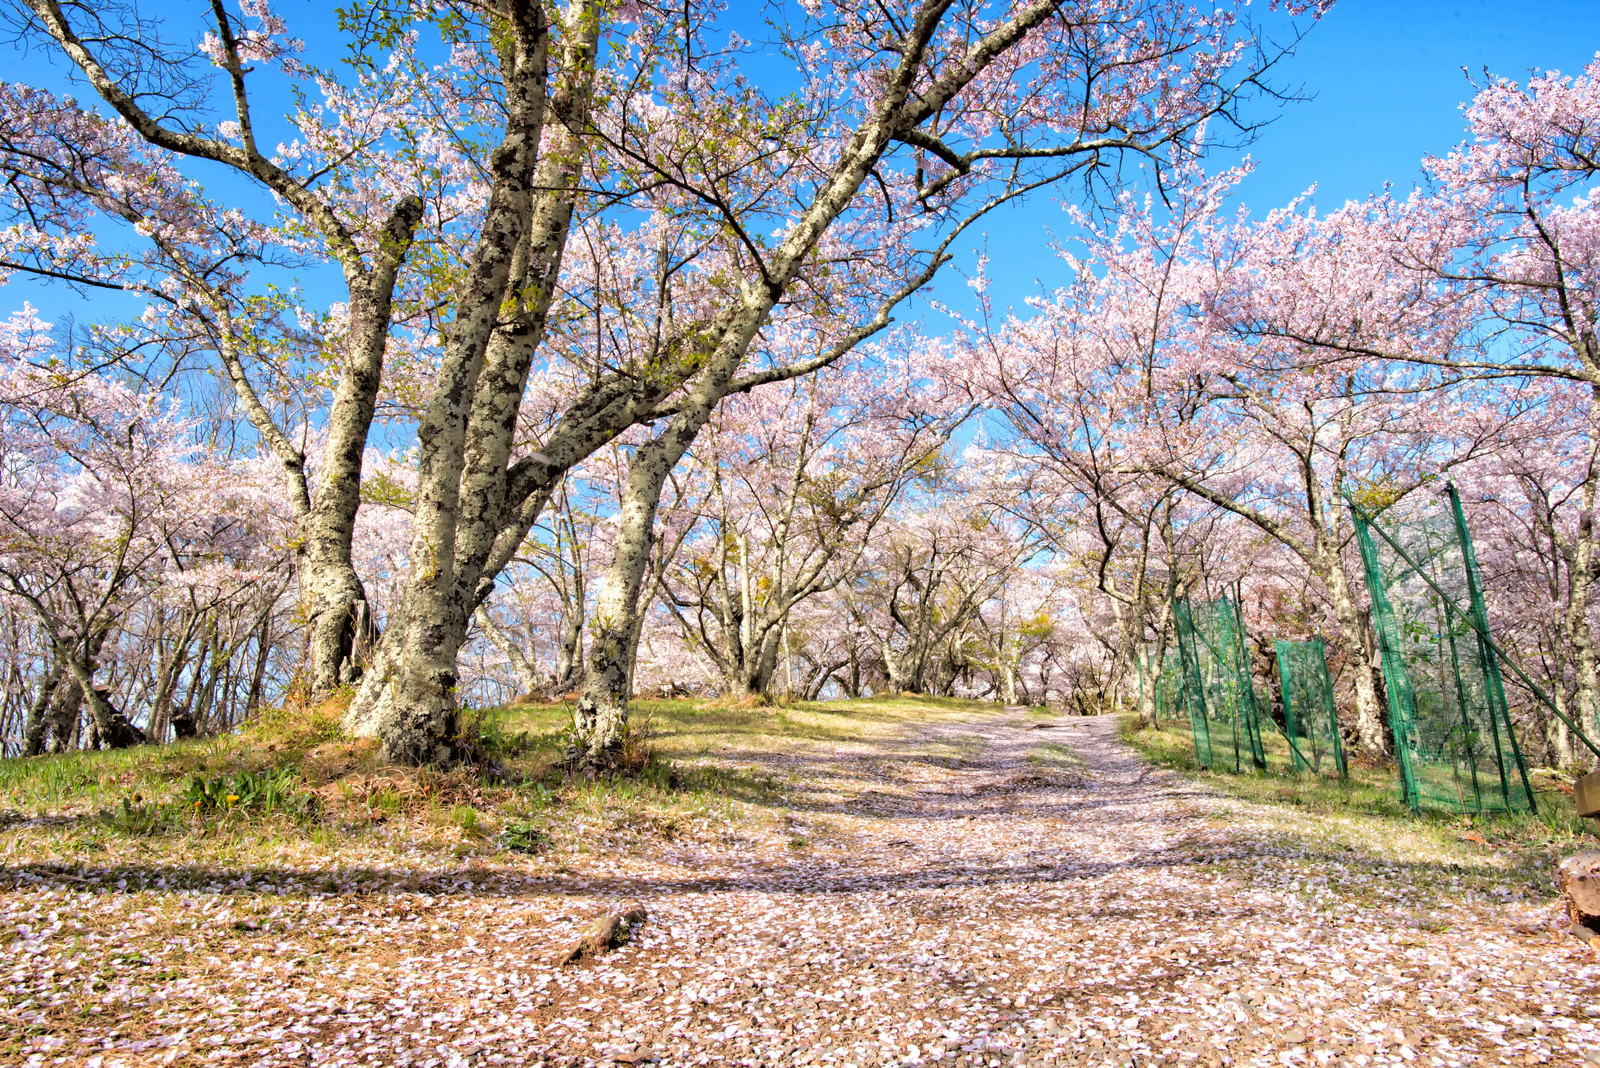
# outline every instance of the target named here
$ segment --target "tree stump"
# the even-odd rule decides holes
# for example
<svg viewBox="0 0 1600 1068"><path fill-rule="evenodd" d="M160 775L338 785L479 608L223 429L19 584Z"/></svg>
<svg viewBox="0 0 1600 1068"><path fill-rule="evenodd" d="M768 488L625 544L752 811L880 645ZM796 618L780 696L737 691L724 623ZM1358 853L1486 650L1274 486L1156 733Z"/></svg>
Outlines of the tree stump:
<svg viewBox="0 0 1600 1068"><path fill-rule="evenodd" d="M580 938L558 956L556 964L564 966L575 963L586 957L596 957L625 943L635 927L644 923L648 915L642 904L632 903L620 911L603 913L593 919Z"/></svg>
<svg viewBox="0 0 1600 1068"><path fill-rule="evenodd" d="M1574 925L1574 933L1583 937L1600 953L1600 852L1591 851L1573 855L1558 862L1554 869L1555 882L1565 899L1569 915Z"/></svg>
<svg viewBox="0 0 1600 1068"><path fill-rule="evenodd" d="M1589 851L1569 857L1557 863L1554 870L1555 882L1565 899L1569 915L1573 923L1573 933L1582 937L1600 954L1600 852ZM1600 823L1600 768L1577 781L1574 787L1575 808L1581 817L1595 817Z"/></svg>
<svg viewBox="0 0 1600 1068"><path fill-rule="evenodd" d="M1577 812L1580 817L1594 817L1600 820L1600 768L1578 779L1574 787L1574 800Z"/></svg>

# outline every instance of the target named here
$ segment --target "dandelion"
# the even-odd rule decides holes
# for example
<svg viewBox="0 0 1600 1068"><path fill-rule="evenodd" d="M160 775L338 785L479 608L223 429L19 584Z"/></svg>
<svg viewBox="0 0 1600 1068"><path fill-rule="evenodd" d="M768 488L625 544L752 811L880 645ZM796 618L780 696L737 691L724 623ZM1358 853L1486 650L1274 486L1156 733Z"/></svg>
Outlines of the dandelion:
<svg viewBox="0 0 1600 1068"><path fill-rule="evenodd" d="M236 802L240 799L238 794L227 794L225 800L230 804Z"/></svg>

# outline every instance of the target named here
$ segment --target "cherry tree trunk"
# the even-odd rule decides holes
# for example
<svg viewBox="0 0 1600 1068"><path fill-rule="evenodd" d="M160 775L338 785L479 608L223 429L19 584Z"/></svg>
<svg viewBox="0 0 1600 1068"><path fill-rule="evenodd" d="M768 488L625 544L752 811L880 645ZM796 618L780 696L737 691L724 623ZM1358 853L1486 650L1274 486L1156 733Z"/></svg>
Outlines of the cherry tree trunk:
<svg viewBox="0 0 1600 1068"><path fill-rule="evenodd" d="M1562 767L1575 764L1578 758L1575 742L1571 731L1559 717L1552 715L1541 715L1543 708L1535 705L1534 713L1541 728L1541 734L1546 750L1545 763L1552 767ZM1562 713L1570 717L1572 713L1572 703L1566 686L1556 686L1551 694L1555 707ZM1560 675L1553 672L1553 676L1559 680ZM1560 661L1556 661L1559 668Z"/></svg>
<svg viewBox="0 0 1600 1068"><path fill-rule="evenodd" d="M533 522L513 496L509 466L530 365L544 331L573 215L572 194L582 159L571 131L585 126L602 12L587 0L566 7L563 75L553 87L548 81L549 33L540 4L509 20L502 66L506 77L507 111L503 135L491 158L492 182L472 257L457 287L454 311L437 374L418 425L418 473L408 575L402 603L368 674L346 718L347 730L377 734L389 759L412 764L453 762L463 754L457 710L457 655L466 638L468 621L498 572L495 549L514 516ZM546 114L563 113L567 126L541 157ZM548 487L532 498L534 512L548 500Z"/></svg>
<svg viewBox="0 0 1600 1068"><path fill-rule="evenodd" d="M771 695L782 651L782 626L758 626L741 642L729 641L723 653L725 665L723 684L726 693L735 699Z"/></svg>
<svg viewBox="0 0 1600 1068"><path fill-rule="evenodd" d="M73 745L86 697L85 674L70 654L58 647L52 659L52 665L33 708L26 731L24 754L32 756L47 752L64 752ZM93 629L84 652L93 664L110 634L110 627L99 626ZM113 737L128 737L115 721L121 714L105 715L106 727Z"/></svg>
<svg viewBox="0 0 1600 1068"><path fill-rule="evenodd" d="M649 560L655 517L665 481L711 412L710 406L678 415L663 434L639 447L632 458L621 502L618 533L612 558L596 585L596 604L589 626L590 644L583 692L574 711L574 749L568 757L575 764L599 768L613 766L626 738L631 672L638 633L639 598Z"/></svg>
<svg viewBox="0 0 1600 1068"><path fill-rule="evenodd" d="M557 653L554 675L554 687L557 692L568 692L580 682L581 666L582 635L584 623L583 607L580 602L574 611L564 618L562 638Z"/></svg>
<svg viewBox="0 0 1600 1068"><path fill-rule="evenodd" d="M507 659L521 694L531 696L543 688L536 669L514 636L505 633L485 607L479 606L474 616L481 632Z"/></svg>
<svg viewBox="0 0 1600 1068"><path fill-rule="evenodd" d="M1010 705L1018 704L1017 668L1014 649L1003 646L998 666L1000 677L1000 690L1003 703Z"/></svg>
<svg viewBox="0 0 1600 1068"><path fill-rule="evenodd" d="M102 688L89 687L86 691L86 702L101 745L109 749L120 749L142 744L147 740L145 733L129 721L125 713L112 702L108 692Z"/></svg>
<svg viewBox="0 0 1600 1068"><path fill-rule="evenodd" d="M330 552L307 553L299 568L299 583L308 636L307 661L304 667L304 681L307 692L314 697L327 694L358 679L360 675L359 653L372 640L372 629L363 587L351 562L347 548L344 553ZM344 540L338 532L326 532L336 544Z"/></svg>
<svg viewBox="0 0 1600 1068"><path fill-rule="evenodd" d="M113 704L106 690L95 686L93 682L94 666L73 653L66 657L67 666L81 693L81 698L88 707L93 736L98 745L108 749L126 748L147 741L144 732L130 722L124 713Z"/></svg>
<svg viewBox="0 0 1600 1068"><path fill-rule="evenodd" d="M304 501L300 517L300 541L297 564L301 601L308 628L308 659L304 669L306 687L312 696L321 696L360 679L363 661L376 637L363 587L351 559L360 495L362 468L384 362L392 298L392 279L374 286L350 285L351 340L345 366L329 411L327 442L314 498ZM288 468L291 492L303 474L298 461L291 461Z"/></svg>
<svg viewBox="0 0 1600 1068"><path fill-rule="evenodd" d="M386 759L413 765L454 763L462 756L457 697L457 655L467 636L466 612L443 597L411 598L393 616L345 718L345 729L354 735L380 738Z"/></svg>
<svg viewBox="0 0 1600 1068"><path fill-rule="evenodd" d="M59 708L64 692L70 688L74 696L71 705L72 713L75 717L82 697L75 679L68 675L64 663L58 658L54 658L35 699L31 704L25 728L23 756L36 756L42 754L51 735L63 738L70 731L61 726Z"/></svg>
<svg viewBox="0 0 1600 1068"><path fill-rule="evenodd" d="M1597 494L1597 479L1591 475L1582 486L1578 528L1569 569L1569 593L1565 624L1571 648L1570 653L1575 675L1575 708L1571 710L1580 727L1600 729L1600 677L1590 620L1596 533L1594 518Z"/></svg>
<svg viewBox="0 0 1600 1068"><path fill-rule="evenodd" d="M772 627L765 631L759 643L759 655L753 659L753 670L750 676L750 687L752 692L767 695L772 693L782 647L782 637L784 632L782 627Z"/></svg>
<svg viewBox="0 0 1600 1068"><path fill-rule="evenodd" d="M1324 579L1335 611L1343 645L1354 667L1354 687L1356 703L1356 729L1358 742L1362 748L1373 754L1385 754L1388 748L1377 691L1373 681L1373 665L1368 654L1361 616L1353 599L1342 568L1336 559L1325 571Z"/></svg>
<svg viewBox="0 0 1600 1068"><path fill-rule="evenodd" d="M1163 630L1154 643L1141 643L1134 653L1138 667L1137 684L1139 689L1137 707L1138 724L1142 727L1155 725L1157 721L1157 685L1165 651L1165 633Z"/></svg>

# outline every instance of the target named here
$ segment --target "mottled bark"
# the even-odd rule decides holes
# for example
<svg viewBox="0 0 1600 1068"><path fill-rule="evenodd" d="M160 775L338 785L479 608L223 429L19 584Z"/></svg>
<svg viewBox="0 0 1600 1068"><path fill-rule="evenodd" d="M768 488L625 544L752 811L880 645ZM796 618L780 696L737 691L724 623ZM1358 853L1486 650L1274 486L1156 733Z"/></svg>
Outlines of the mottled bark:
<svg viewBox="0 0 1600 1068"><path fill-rule="evenodd" d="M106 749L116 749L125 748L144 743L147 739L143 731L131 723L124 712L112 702L108 689L94 687L89 689L86 694L88 707L101 744Z"/></svg>
<svg viewBox="0 0 1600 1068"><path fill-rule="evenodd" d="M50 666L30 707L25 729L23 755L34 756L42 754L51 735L62 736L65 732L58 727L59 719L51 713L57 710L59 692L66 686L72 686L76 694L76 681L67 673L65 665L59 657L53 657ZM80 697L75 696L72 705L72 715L76 716Z"/></svg>
<svg viewBox="0 0 1600 1068"><path fill-rule="evenodd" d="M703 426L721 393L714 374L696 389L696 403L670 420L666 431L637 448L630 463L619 510L618 532L611 560L595 585L596 602L589 629L590 641L584 690L574 711L574 748L568 757L573 763L594 768L612 767L625 742L632 667L643 606L640 595L649 560L656 512L666 479Z"/></svg>
<svg viewBox="0 0 1600 1068"><path fill-rule="evenodd" d="M1003 654L999 666L1000 683L999 690L1002 702L1008 705L1016 705L1018 701L1017 673L1014 658L1006 658Z"/></svg>
<svg viewBox="0 0 1600 1068"><path fill-rule="evenodd" d="M1568 593L1565 621L1575 679L1575 721L1582 727L1591 728L1600 734L1600 672L1590 620L1591 599L1593 595L1597 528L1595 521L1599 475L1591 459L1590 470L1581 487L1577 529L1568 560ZM1600 401L1591 412L1591 425L1600 426Z"/></svg>
<svg viewBox="0 0 1600 1068"><path fill-rule="evenodd" d="M326 442L316 489L299 518L300 534L297 556L301 596L309 634L306 681L312 695L320 695L360 678L364 656L376 638L363 586L350 557L360 499L362 465L381 383L395 284L401 262L423 213L421 201L413 196L397 205L386 230L386 258L375 273L363 276L349 269L350 339L344 367L329 410ZM303 477L303 458L281 457L290 480Z"/></svg>
<svg viewBox="0 0 1600 1068"><path fill-rule="evenodd" d="M753 670L747 678L751 692L762 694L772 694L774 680L778 666L784 630L781 622L767 630L759 644L758 655L752 660Z"/></svg>
<svg viewBox="0 0 1600 1068"><path fill-rule="evenodd" d="M346 724L378 734L388 758L407 763L447 762L458 756L456 664L471 612L481 600L480 582L506 520L510 491L507 466L528 369L543 335L567 238L580 163L572 127L584 123L595 73L593 62L601 15L599 4L582 3L570 8L559 84L547 100L549 30L540 7L515 5L509 13L502 71L508 97L504 134L491 156L491 187L473 256L459 284L441 366L419 424L418 478L409 574L400 610L384 642L381 676L364 681ZM541 161L539 145L551 111L567 120L566 135L556 137ZM510 302L510 320L501 319Z"/></svg>
<svg viewBox="0 0 1600 1068"><path fill-rule="evenodd" d="M897 71L895 83L836 171L769 262L768 276L761 284L744 284L738 303L706 332L714 348L678 354L656 392L593 393L579 402L537 459L506 465L527 368L540 341L564 247L577 175L576 146L555 145L531 182L538 137L511 133L519 121L529 130L544 120L543 73L507 72L511 120L496 161L495 180L475 260L459 292L457 313L439 379L419 429L419 480L410 581L403 606L404 633L386 635L383 676L366 679L346 721L352 731L378 733L389 756L409 761L447 758L454 731L455 658L465 635L465 619L533 522L525 502L543 503L554 477L648 413L653 402L704 365L697 392L709 385L713 391L689 418L696 426L676 452L680 456L714 404L726 392L734 371L802 261L849 201L892 136L892 120L915 78L925 40ZM558 89L552 109L566 116L569 135L589 104L600 11L598 4L579 4L571 12L563 72L574 81ZM592 622L598 648L591 648L588 663L605 665L600 676L586 680L586 693L615 694L632 656L629 617ZM494 336L502 298L520 252L530 278L544 277L547 284L517 286L523 308L509 332ZM514 36L528 63L534 47L526 30ZM937 17L919 31L931 34ZM541 65L543 35L536 44Z"/></svg>
<svg viewBox="0 0 1600 1068"><path fill-rule="evenodd" d="M1341 562L1336 555L1331 560L1323 559L1322 566L1313 569L1314 575L1323 582L1333 606L1343 646L1353 665L1357 741L1361 747L1371 753L1380 755L1389 752L1388 736L1384 728L1382 708L1374 682L1374 665L1368 653L1362 616L1351 594Z"/></svg>
<svg viewBox="0 0 1600 1068"><path fill-rule="evenodd" d="M65 752L75 747L79 736L84 700L84 690L76 677L63 665L64 673L52 693L47 713L48 726L44 752Z"/></svg>

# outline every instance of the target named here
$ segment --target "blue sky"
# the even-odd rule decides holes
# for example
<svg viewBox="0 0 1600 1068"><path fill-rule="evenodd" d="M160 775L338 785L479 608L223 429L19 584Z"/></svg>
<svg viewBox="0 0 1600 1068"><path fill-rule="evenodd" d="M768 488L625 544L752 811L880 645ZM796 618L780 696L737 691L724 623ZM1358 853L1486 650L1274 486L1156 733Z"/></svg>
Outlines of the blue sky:
<svg viewBox="0 0 1600 1068"><path fill-rule="evenodd" d="M1472 93L1463 67L1480 77L1483 69L1524 81L1530 68L1578 72L1600 49L1600 0L1536 0L1514 4L1490 0L1340 0L1277 73L1276 84L1311 97L1279 108L1261 101L1252 117L1273 120L1248 150L1257 167L1238 192L1240 200L1259 213L1281 205L1315 183L1317 204L1330 208L1393 184L1403 190L1416 181L1422 156L1446 151L1462 137L1460 106ZM991 294L1000 310L1065 280L1051 246L1053 238L1066 231L1066 221L1057 202L1040 197L992 218L986 235L974 235L968 251L985 245L990 254ZM0 315L31 298L48 317L79 304L65 290L18 279L0 291ZM961 306L971 294L958 277L946 276L937 288L940 295ZM304 0L281 0L277 6L297 26L316 6ZM62 72L41 67L34 56L22 78L54 83ZM103 313L111 303L102 294L97 301Z"/></svg>
<svg viewBox="0 0 1600 1068"><path fill-rule="evenodd" d="M1463 138L1461 106L1473 93L1462 67L1481 80L1483 68L1523 83L1530 68L1576 74L1600 51L1600 0L1531 0L1521 3L1487 0L1339 0L1279 71L1275 85L1300 89L1311 97L1275 112L1263 102L1255 117L1275 119L1248 150L1257 167L1238 192L1239 199L1258 214L1279 206L1316 184L1315 203L1324 208L1367 196L1391 182L1402 191L1415 184L1423 156L1444 153ZM998 308L1020 304L1025 297L1064 282L1051 249L1051 232L1065 232L1065 222L1056 203L1039 200L998 217L988 230L992 295ZM940 289L955 298L948 281Z"/></svg>
<svg viewBox="0 0 1600 1068"><path fill-rule="evenodd" d="M1309 36L1285 72L1316 98L1290 106L1251 150L1259 166L1243 190L1244 199L1259 211L1278 205L1315 182L1319 187L1317 202L1330 207L1370 194L1390 180L1403 189L1411 186L1423 155L1444 152L1463 138L1460 105L1473 94L1463 67L1480 80L1485 66L1494 74L1525 82L1530 68L1576 73L1600 51L1600 4L1590 0L1538 0L1512 4L1501 0L1341 0Z"/></svg>

